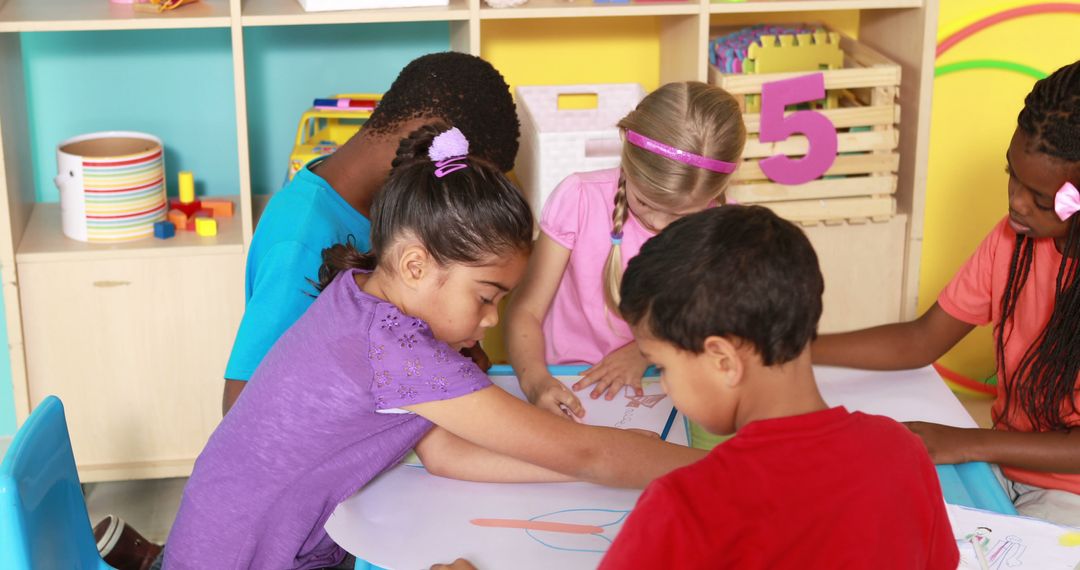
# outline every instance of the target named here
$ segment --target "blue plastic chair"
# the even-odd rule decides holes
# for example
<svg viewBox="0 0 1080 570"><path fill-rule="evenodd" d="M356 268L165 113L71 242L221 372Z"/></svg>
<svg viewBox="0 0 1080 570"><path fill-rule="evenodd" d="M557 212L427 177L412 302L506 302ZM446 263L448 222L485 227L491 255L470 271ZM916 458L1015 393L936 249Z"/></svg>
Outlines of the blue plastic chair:
<svg viewBox="0 0 1080 570"><path fill-rule="evenodd" d="M0 465L0 568L11 570L54 568L75 569L111 569L98 554L75 463L62 403L56 396L50 396L39 404L15 436Z"/></svg>

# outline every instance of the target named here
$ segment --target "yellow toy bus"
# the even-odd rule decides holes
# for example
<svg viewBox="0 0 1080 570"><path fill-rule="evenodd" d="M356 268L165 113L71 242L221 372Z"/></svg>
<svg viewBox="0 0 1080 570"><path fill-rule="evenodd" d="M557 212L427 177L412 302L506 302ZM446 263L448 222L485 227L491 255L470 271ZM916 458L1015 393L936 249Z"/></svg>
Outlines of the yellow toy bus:
<svg viewBox="0 0 1080 570"><path fill-rule="evenodd" d="M340 94L326 99L316 99L314 106L303 114L299 123L293 150L290 156L287 180L291 180L299 170L310 161L333 153L359 130L371 115L375 105L381 100L382 94Z"/></svg>

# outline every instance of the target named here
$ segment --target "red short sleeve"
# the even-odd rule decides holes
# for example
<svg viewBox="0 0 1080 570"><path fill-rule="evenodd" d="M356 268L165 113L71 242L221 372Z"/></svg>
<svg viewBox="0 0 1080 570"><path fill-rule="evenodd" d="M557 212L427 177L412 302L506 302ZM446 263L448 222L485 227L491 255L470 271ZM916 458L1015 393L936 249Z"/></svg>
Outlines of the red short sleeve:
<svg viewBox="0 0 1080 570"><path fill-rule="evenodd" d="M661 478L649 485L644 492L600 564L599 570L661 568L685 568L700 567L701 562L697 557L715 545L706 545L700 528L696 528L688 514L691 510L683 502L681 493L671 487L665 479Z"/></svg>

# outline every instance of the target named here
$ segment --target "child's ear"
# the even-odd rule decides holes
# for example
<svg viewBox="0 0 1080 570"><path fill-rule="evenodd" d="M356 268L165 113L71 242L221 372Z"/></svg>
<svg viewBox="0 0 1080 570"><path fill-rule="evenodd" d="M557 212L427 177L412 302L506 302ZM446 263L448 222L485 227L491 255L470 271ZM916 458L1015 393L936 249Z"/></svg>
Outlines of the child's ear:
<svg viewBox="0 0 1080 570"><path fill-rule="evenodd" d="M398 264L398 272L405 284L411 288L416 288L426 275L431 269L431 259L430 255L426 249L418 243L410 244L403 248Z"/></svg>
<svg viewBox="0 0 1080 570"><path fill-rule="evenodd" d="M710 336L704 342L704 352L713 368L727 388L735 388L741 383L744 367L737 348L729 339L719 336Z"/></svg>

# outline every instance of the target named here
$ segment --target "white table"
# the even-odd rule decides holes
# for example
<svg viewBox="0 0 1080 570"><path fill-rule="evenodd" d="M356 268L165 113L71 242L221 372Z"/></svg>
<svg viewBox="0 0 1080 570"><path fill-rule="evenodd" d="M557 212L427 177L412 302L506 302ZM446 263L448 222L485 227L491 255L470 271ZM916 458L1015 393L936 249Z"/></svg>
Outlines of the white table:
<svg viewBox="0 0 1080 570"><path fill-rule="evenodd" d="M325 526L330 536L345 549L370 563L389 568L426 568L432 563L466 557L485 570L508 568L527 570L595 568L641 492L634 490L613 489L586 483L536 484L498 484L463 482L431 476L421 468L402 465L388 471L338 507ZM888 373L817 367L815 371L822 394L829 405L844 405L849 409L884 415L902 421L923 420L961 427L976 427L974 421L932 368ZM565 525L557 531L534 528L494 528L470 523L475 519L513 519L521 522L510 525L539 527L549 523ZM586 527L600 527L601 533L584 532Z"/></svg>

